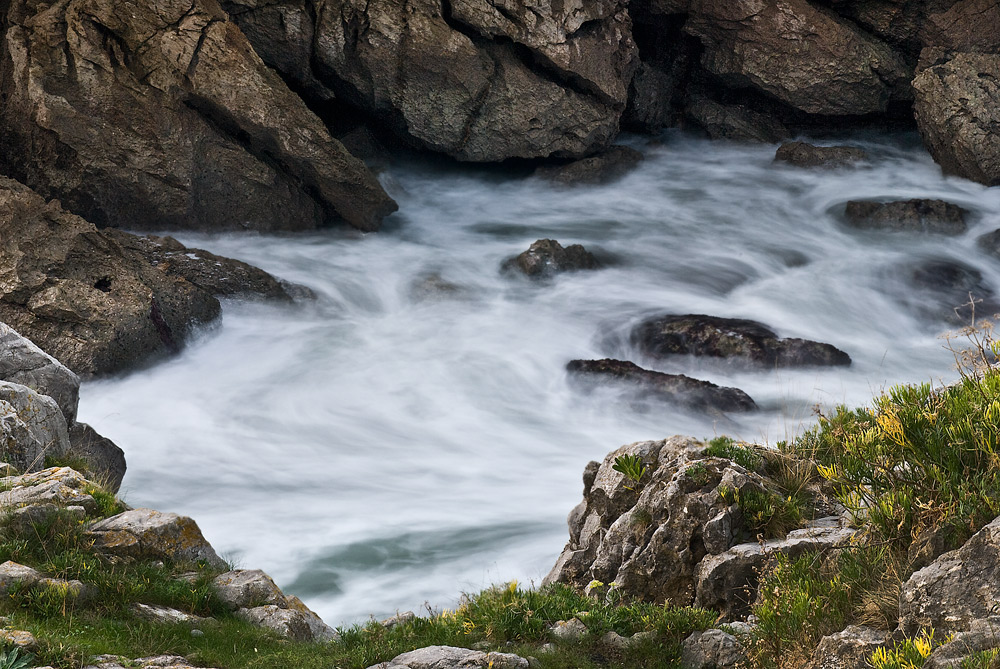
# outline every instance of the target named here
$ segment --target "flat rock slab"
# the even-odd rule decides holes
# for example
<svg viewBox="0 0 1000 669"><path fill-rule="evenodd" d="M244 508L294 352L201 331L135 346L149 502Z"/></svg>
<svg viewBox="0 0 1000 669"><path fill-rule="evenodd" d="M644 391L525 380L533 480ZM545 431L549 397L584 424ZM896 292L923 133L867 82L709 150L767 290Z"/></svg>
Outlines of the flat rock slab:
<svg viewBox="0 0 1000 669"><path fill-rule="evenodd" d="M775 162L781 162L800 167L809 167L836 168L849 166L868 160L868 155L863 149L849 146L817 146L802 142L788 142L779 147L775 155Z"/></svg>
<svg viewBox="0 0 1000 669"><path fill-rule="evenodd" d="M912 199L905 201L886 202L860 201L849 201L846 206L845 215L847 223L854 228L897 232L902 231L955 235L963 234L967 228L965 219L968 213L965 209L953 204L939 200L923 199Z"/></svg>
<svg viewBox="0 0 1000 669"><path fill-rule="evenodd" d="M0 493L0 508L20 507L39 504L52 504L60 506L79 506L89 511L96 511L96 503L93 497L84 490L91 483L78 472L68 467L56 467L18 476L0 478L0 488L9 488Z"/></svg>
<svg viewBox="0 0 1000 669"><path fill-rule="evenodd" d="M42 395L51 397L61 409L68 424L72 424L76 417L79 394L80 381L76 374L5 323L0 324L0 379L27 386Z"/></svg>
<svg viewBox="0 0 1000 669"><path fill-rule="evenodd" d="M92 524L86 535L93 539L95 549L101 552L124 557L139 558L169 559L178 562L194 562L203 561L215 568L225 568L225 562L221 560L204 537L193 519L175 514L140 508L127 511Z"/></svg>
<svg viewBox="0 0 1000 669"><path fill-rule="evenodd" d="M630 338L631 342L643 355L653 359L660 359L680 355L714 358L733 363L767 367L846 366L852 364L848 354L829 344L797 338L779 338L775 332L763 324L752 320L725 318L703 315L665 315L646 319L633 329Z"/></svg>
<svg viewBox="0 0 1000 669"><path fill-rule="evenodd" d="M183 624L194 627L217 623L214 619L197 616L165 606L136 603L130 608L136 616L155 623L168 624Z"/></svg>
<svg viewBox="0 0 1000 669"><path fill-rule="evenodd" d="M119 656L103 655L90 659L97 664L88 664L82 669L210 669L195 666L186 661L183 657L166 655L134 659L130 659Z"/></svg>
<svg viewBox="0 0 1000 669"><path fill-rule="evenodd" d="M730 387L721 387L713 383L677 374L668 374L644 369L628 361L604 359L600 360L572 360L565 366L568 372L589 385L602 382L613 383L624 387L641 399L649 398L676 404L703 411L745 412L758 409L755 403L743 390Z"/></svg>
<svg viewBox="0 0 1000 669"><path fill-rule="evenodd" d="M375 665L367 669L527 669L529 663L525 658L512 654L493 652L489 653L461 648L446 646L431 646L401 654L388 662Z"/></svg>
<svg viewBox="0 0 1000 669"><path fill-rule="evenodd" d="M531 278L543 278L562 272L600 269L600 262L580 244L574 244L564 248L558 241L549 239L541 239L533 243L528 250L509 260L504 263L504 269L512 269L520 272Z"/></svg>

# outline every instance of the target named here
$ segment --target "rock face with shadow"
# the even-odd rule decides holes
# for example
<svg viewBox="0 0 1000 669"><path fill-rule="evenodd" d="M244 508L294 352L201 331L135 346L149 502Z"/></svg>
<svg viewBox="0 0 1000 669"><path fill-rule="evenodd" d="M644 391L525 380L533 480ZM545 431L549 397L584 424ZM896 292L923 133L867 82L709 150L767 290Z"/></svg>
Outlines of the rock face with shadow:
<svg viewBox="0 0 1000 669"><path fill-rule="evenodd" d="M175 228L285 230L308 229L339 218L362 230L374 230L396 206L365 166L330 136L325 126L262 60L215 0L45 1L14 0L1 4L6 32L0 46L0 121L0 161L7 171L48 198L58 197L66 208L100 225L155 229Z"/></svg>

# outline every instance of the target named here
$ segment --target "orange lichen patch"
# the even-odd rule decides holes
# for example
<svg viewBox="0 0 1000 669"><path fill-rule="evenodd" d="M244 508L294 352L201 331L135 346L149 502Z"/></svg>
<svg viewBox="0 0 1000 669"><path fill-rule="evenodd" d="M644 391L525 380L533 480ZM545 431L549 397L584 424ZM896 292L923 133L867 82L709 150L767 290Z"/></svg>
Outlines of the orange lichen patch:
<svg viewBox="0 0 1000 669"><path fill-rule="evenodd" d="M133 509L94 524L88 534L94 538L96 547L101 551L125 557L140 557L168 559L178 562L194 562L203 561L213 566L221 568L225 565L205 538L195 522L190 518L171 513L164 513L149 509Z"/></svg>

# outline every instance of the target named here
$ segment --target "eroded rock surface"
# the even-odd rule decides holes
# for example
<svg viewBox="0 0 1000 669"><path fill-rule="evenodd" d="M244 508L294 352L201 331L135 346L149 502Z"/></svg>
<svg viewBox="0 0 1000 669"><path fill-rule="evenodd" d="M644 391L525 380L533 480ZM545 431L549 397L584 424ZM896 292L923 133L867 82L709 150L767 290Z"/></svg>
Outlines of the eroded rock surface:
<svg viewBox="0 0 1000 669"><path fill-rule="evenodd" d="M852 227L890 231L905 231L957 235L966 232L965 218L968 212L957 205L939 200L923 199L912 199L905 201L884 202L864 201L849 201L846 206L845 215L847 221Z"/></svg>
<svg viewBox="0 0 1000 669"><path fill-rule="evenodd" d="M54 400L20 384L0 381L0 449L6 461L20 471L35 471L44 467L45 456L60 457L70 451L70 439L62 411Z"/></svg>
<svg viewBox="0 0 1000 669"><path fill-rule="evenodd" d="M443 669L447 668L464 669L526 669L529 665L527 660L517 655L493 652L487 653L479 651L447 646L431 646L401 654L388 662L375 665L368 669Z"/></svg>
<svg viewBox="0 0 1000 669"><path fill-rule="evenodd" d="M0 156L10 171L47 197L59 197L68 209L102 225L163 228L309 229L337 217L363 230L374 230L396 206L364 165L332 138L324 125L256 54L245 37L214 0L127 1L83 0L32 2L17 0L2 4L8 29L2 48L0 122L4 135Z"/></svg>
<svg viewBox="0 0 1000 669"><path fill-rule="evenodd" d="M7 324L0 322L0 380L8 381L26 386L42 395L50 397L58 404L68 424L72 424L75 420L79 398L79 377L28 339L19 334Z"/></svg>
<svg viewBox="0 0 1000 669"><path fill-rule="evenodd" d="M203 561L215 568L224 568L225 564L206 540L195 522L190 518L175 514L140 508L127 511L92 524L87 534L94 540L95 549L101 552L128 558L167 559L179 562L194 562Z"/></svg>
<svg viewBox="0 0 1000 669"><path fill-rule="evenodd" d="M863 626L850 625L842 631L823 637L813 653L813 658L807 669L858 669L869 666L868 659L877 649L888 645L889 639L886 632Z"/></svg>
<svg viewBox="0 0 1000 669"><path fill-rule="evenodd" d="M868 155L863 149L849 146L817 146L802 142L790 142L781 145L775 154L775 162L782 162L801 167L816 167L831 168L849 166L868 159Z"/></svg>
<svg viewBox="0 0 1000 669"><path fill-rule="evenodd" d="M615 146L598 154L563 165L540 167L535 172L535 176L563 185L592 184L608 183L623 176L637 166L643 159L643 155L637 150L623 146Z"/></svg>
<svg viewBox="0 0 1000 669"><path fill-rule="evenodd" d="M542 239L533 243L528 250L509 260L504 265L504 269L515 269L532 278L540 278L547 277L560 272L598 269L601 265L594 256L581 245L575 244L564 247L556 240Z"/></svg>

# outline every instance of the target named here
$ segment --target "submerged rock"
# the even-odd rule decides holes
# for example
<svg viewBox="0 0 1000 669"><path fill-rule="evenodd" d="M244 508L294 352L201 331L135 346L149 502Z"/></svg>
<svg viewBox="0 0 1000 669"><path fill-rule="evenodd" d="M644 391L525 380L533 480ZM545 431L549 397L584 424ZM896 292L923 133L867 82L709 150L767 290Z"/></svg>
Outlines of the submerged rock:
<svg viewBox="0 0 1000 669"><path fill-rule="evenodd" d="M775 332L756 321L715 317L704 315L667 315L647 319L634 328L631 334L631 342L644 355L657 360L675 355L688 355L718 358L739 363L770 367L789 367L819 365L826 366L844 366L852 364L849 355L829 344L795 338L779 339Z"/></svg>
<svg viewBox="0 0 1000 669"><path fill-rule="evenodd" d="M613 146L605 151L589 157L580 159L565 165L539 167L534 173L537 177L563 185L590 184L602 184L616 180L635 168L643 159L642 153L629 147L621 146Z"/></svg>
<svg viewBox="0 0 1000 669"><path fill-rule="evenodd" d="M281 230L314 228L335 217L363 230L374 230L396 206L365 166L332 138L324 125L257 55L239 29L213 0L175 1L132 0L125 5L109 0L72 0L68 2L13 0L2 5L7 34L0 53L0 86L5 91L0 106L0 126L4 135L0 156L11 174L17 175L47 198L57 197L71 210L98 224L124 227Z"/></svg>
<svg viewBox="0 0 1000 669"><path fill-rule="evenodd" d="M1000 260L1000 228L989 233L984 234L977 239L977 246L986 253Z"/></svg>
<svg viewBox="0 0 1000 669"><path fill-rule="evenodd" d="M561 272L587 270L592 270L600 268L600 264L594 256L581 245L574 244L564 248L558 241L549 239L541 239L533 243L528 250L504 263L504 269L515 269L532 278L542 278Z"/></svg>
<svg viewBox="0 0 1000 669"><path fill-rule="evenodd" d="M745 392L737 388L721 387L713 383L676 374L668 374L644 369L628 361L605 359L601 360L572 360L565 369L580 380L595 384L606 382L619 383L639 396L677 404L704 411L708 410L741 412L756 410L757 406Z"/></svg>
<svg viewBox="0 0 1000 669"><path fill-rule="evenodd" d="M776 152L775 162L783 162L800 167L816 167L831 168L849 166L868 159L868 155L863 149L849 146L817 146L801 142L790 142L781 145Z"/></svg>
<svg viewBox="0 0 1000 669"><path fill-rule="evenodd" d="M974 313L978 318L987 317L1000 312L1000 305L995 292L984 279L982 272L972 266L945 259L929 259L904 264L897 269L903 283L895 286L901 300L922 317L963 326L972 322Z"/></svg>
<svg viewBox="0 0 1000 669"><path fill-rule="evenodd" d="M904 201L883 202L865 201L849 201L846 206L845 215L848 224L855 228L890 231L906 231L958 235L966 231L966 218L968 211L959 206L941 200L923 199L912 199Z"/></svg>
<svg viewBox="0 0 1000 669"><path fill-rule="evenodd" d="M707 133L713 139L770 143L780 141L792 135L791 131L777 118L742 104L725 104L703 94L695 94L688 97L685 114Z"/></svg>

